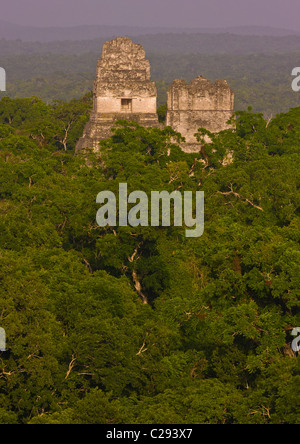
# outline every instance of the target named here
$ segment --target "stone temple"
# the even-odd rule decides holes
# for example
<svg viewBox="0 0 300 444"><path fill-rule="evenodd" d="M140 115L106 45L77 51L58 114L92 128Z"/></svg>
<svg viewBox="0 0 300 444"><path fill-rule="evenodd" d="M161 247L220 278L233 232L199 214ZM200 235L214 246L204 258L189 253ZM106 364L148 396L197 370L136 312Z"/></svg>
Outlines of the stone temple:
<svg viewBox="0 0 300 444"><path fill-rule="evenodd" d="M150 127L164 127L158 122L157 109L157 92L155 84L150 78L150 63L145 57L145 52L142 46L134 43L127 37L120 37L103 44L102 56L98 63L96 80L94 84L93 99L93 108L90 119L85 128L83 135L79 140L76 147L76 153L88 147L99 152L99 141L110 137L116 121L120 120L137 121L141 126ZM182 80L174 80L168 91L167 114L166 125L181 133L186 140L182 147L185 152L197 152L201 148L194 135L201 126L214 133L231 127L226 123L233 114L234 104L234 94L226 81L218 81L214 84L202 77L198 77L189 84Z"/></svg>
<svg viewBox="0 0 300 444"><path fill-rule="evenodd" d="M145 52L142 46L134 43L128 37L121 37L105 43L103 47L101 59L98 61L96 82L94 84L94 92L93 109L89 123L85 127L83 136L77 144L76 151L86 148L92 148L97 151L99 148L98 144L101 139L105 139L111 135L111 129L117 120L137 121L140 125L148 127L159 127L157 112L157 92L155 83L150 80L150 65L149 61L145 59Z"/></svg>

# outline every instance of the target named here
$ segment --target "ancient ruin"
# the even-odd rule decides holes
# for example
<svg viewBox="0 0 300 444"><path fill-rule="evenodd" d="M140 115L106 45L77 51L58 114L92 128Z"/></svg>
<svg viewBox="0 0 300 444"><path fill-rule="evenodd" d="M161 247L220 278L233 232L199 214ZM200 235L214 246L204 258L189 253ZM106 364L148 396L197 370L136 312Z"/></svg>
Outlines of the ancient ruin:
<svg viewBox="0 0 300 444"><path fill-rule="evenodd" d="M96 82L94 84L94 104L89 123L85 127L83 136L77 144L76 151L86 148L92 148L97 151L99 148L98 144L101 139L105 139L111 135L111 129L117 120L125 119L125 120L138 122L141 126L152 127L159 126L157 112L157 92L155 83L150 80L150 65L149 61L145 59L145 52L142 46L134 43L128 37L122 37L105 43L103 47L101 59L98 61Z"/></svg>
<svg viewBox="0 0 300 444"><path fill-rule="evenodd" d="M146 127L161 127L158 121L157 110L157 92L155 83L150 80L150 63L145 57L145 52L142 46L134 43L127 37L120 37L104 44L101 58L98 62L96 80L94 84L93 110L89 121L84 130L83 137L78 141L76 152L89 147L98 152L100 140L110 137L116 121L121 120L135 121ZM200 146L195 137L198 128L202 127L214 133L230 128L227 122L233 113L234 105L234 95L227 82L219 80L213 83L202 77L198 77L189 84L184 80L174 80L168 91L167 114L166 125L171 127L185 137L186 141L181 148L187 152L199 152Z"/></svg>
<svg viewBox="0 0 300 444"><path fill-rule="evenodd" d="M199 76L189 84L184 80L174 80L168 91L167 116L166 124L182 134L185 138L187 142L181 147L187 152L195 152L199 151L199 145L196 141L195 134L199 128L204 128L213 133L216 133L229 128L228 121L231 117L233 113L234 101L234 95L227 82L219 80L213 83L203 77Z"/></svg>

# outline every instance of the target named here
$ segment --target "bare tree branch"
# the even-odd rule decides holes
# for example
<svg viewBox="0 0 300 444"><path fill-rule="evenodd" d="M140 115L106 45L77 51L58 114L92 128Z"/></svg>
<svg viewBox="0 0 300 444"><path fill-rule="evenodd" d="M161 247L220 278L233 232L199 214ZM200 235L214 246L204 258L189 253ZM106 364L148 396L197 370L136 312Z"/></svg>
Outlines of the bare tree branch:
<svg viewBox="0 0 300 444"><path fill-rule="evenodd" d="M143 304L147 305L148 304L148 300L146 295L142 292L142 286L140 282L136 271L134 269L132 272L132 278L137 292L141 298L143 302ZM140 258L140 256L138 256L138 250L140 246L140 243L133 252L132 256L128 257L129 262L132 263Z"/></svg>
<svg viewBox="0 0 300 444"><path fill-rule="evenodd" d="M231 184L229 188L230 188L230 191L228 192L222 192L218 191L217 193L225 196L233 195L238 198L246 202L255 208L263 212L264 212L264 209L261 207L254 204L253 202L246 198L242 196L238 193L233 190L233 185Z"/></svg>
<svg viewBox="0 0 300 444"><path fill-rule="evenodd" d="M145 348L146 342L145 344L145 340L144 342L138 353L135 355L138 356L140 355L148 350L148 348Z"/></svg>
<svg viewBox="0 0 300 444"><path fill-rule="evenodd" d="M77 359L76 357L75 359L75 355L74 352L72 355L72 359L69 365L69 367L66 375L65 380L67 380L71 373L75 365L75 363Z"/></svg>

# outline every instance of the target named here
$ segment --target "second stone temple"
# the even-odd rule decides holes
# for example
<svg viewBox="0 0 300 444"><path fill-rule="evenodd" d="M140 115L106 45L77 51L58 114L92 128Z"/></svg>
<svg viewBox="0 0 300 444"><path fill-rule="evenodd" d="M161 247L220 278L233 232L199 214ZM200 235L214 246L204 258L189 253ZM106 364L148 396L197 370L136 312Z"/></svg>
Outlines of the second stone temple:
<svg viewBox="0 0 300 444"><path fill-rule="evenodd" d="M145 52L142 46L134 43L127 37L120 37L103 44L102 57L98 62L96 79L93 92L93 108L90 119L85 127L83 135L79 140L76 147L76 153L88 147L99 152L99 141L110 137L116 121L121 120L135 121L144 127L161 127L158 121L157 110L157 92L155 84L150 78L150 63L145 57ZM182 149L189 152L200 150L194 135L198 128L203 127L212 132L217 132L231 127L226 123L233 113L234 95L226 81L218 81L214 84L200 77L188 85L183 81L174 81L169 90L168 97L167 124L171 126L185 137L187 143L182 145Z"/></svg>

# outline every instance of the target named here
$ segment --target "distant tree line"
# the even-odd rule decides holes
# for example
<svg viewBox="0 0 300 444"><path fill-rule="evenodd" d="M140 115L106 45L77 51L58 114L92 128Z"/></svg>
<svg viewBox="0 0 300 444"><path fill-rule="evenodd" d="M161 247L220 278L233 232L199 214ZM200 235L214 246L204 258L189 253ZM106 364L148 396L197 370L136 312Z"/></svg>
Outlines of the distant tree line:
<svg viewBox="0 0 300 444"><path fill-rule="evenodd" d="M235 109L245 110L252 105L255 112L262 112L267 118L300 105L300 95L292 91L291 84L292 80L291 73L293 68L299 65L300 52L274 55L256 54L241 55L219 54L212 55L198 54L186 54L160 55L156 53L148 53L151 64L152 77L156 82L158 90L158 107L166 102L166 92L171 82L178 77L188 80L202 75L213 81L217 79L226 79L235 93ZM74 98L78 98L92 90L95 76L97 60L100 56L100 51L92 53L83 53L79 55L52 53L24 53L1 57L1 66L5 67L7 74L7 94L0 93L0 97L7 95L12 98L37 96L49 103L54 100L60 100L69 101Z"/></svg>

